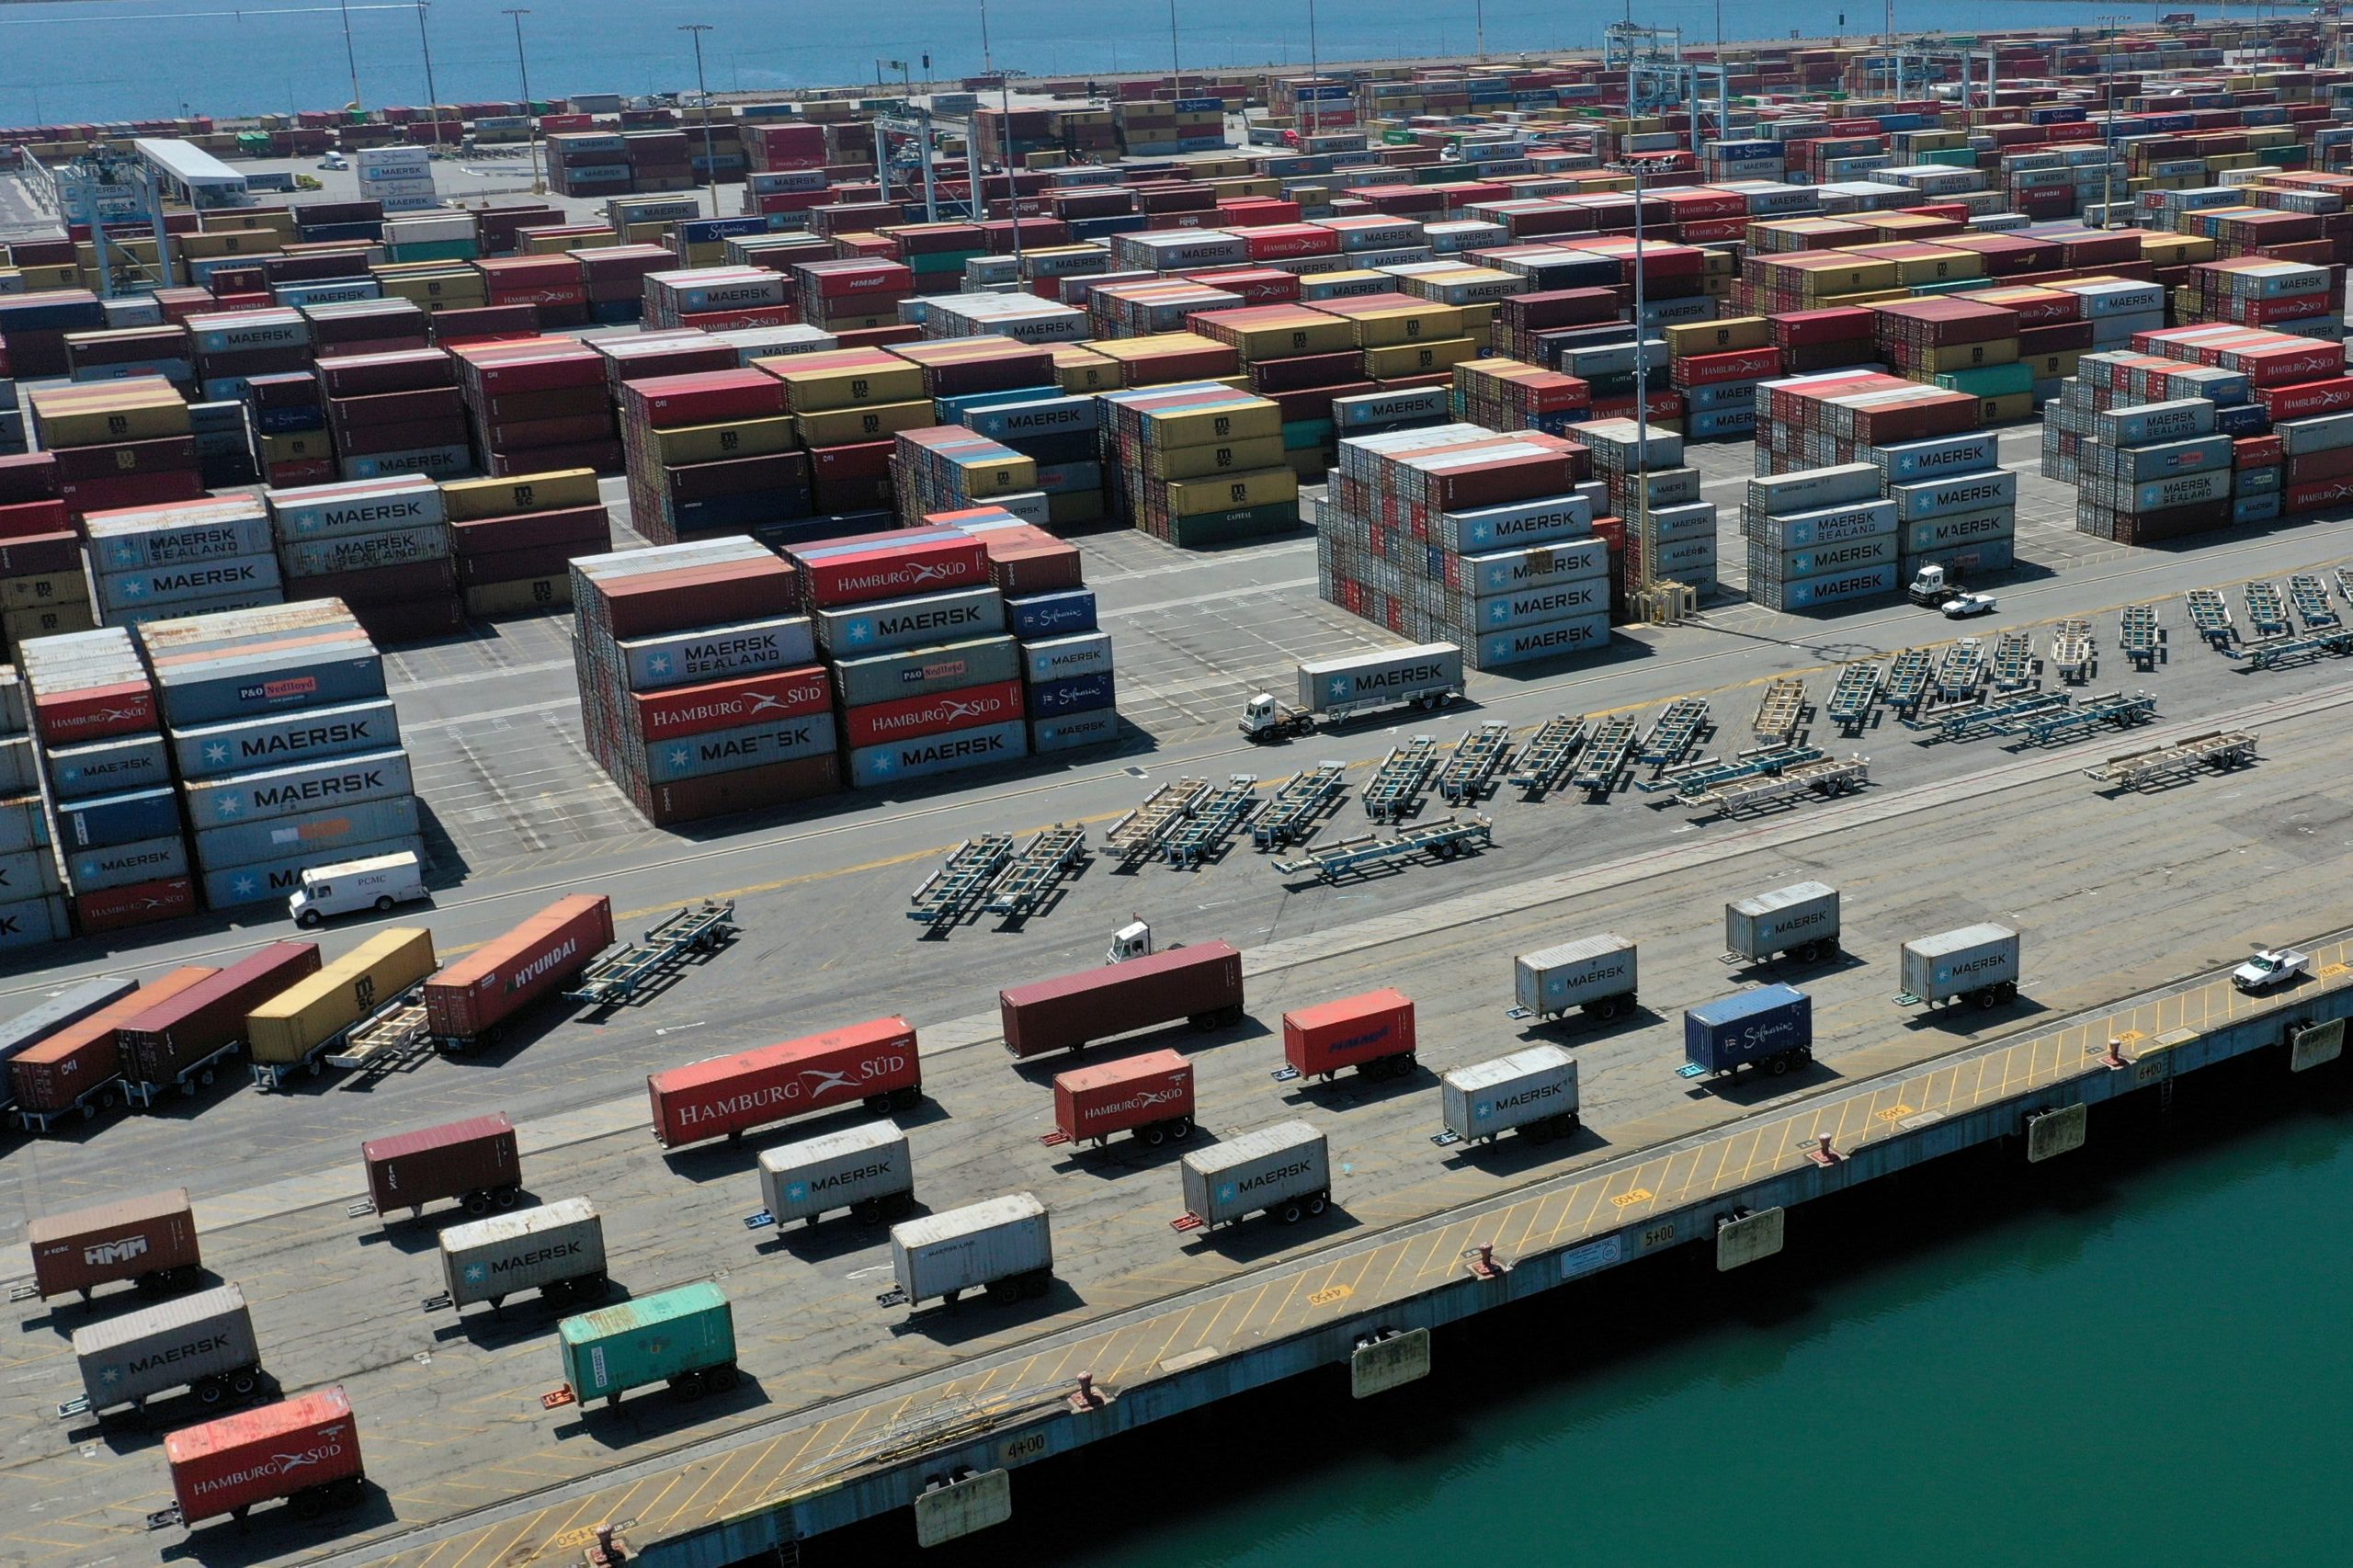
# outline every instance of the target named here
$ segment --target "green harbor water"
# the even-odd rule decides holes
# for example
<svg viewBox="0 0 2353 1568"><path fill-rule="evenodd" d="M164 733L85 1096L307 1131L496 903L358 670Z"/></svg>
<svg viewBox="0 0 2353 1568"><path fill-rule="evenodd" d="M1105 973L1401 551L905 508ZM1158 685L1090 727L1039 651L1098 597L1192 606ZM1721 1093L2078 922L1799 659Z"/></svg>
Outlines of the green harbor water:
<svg viewBox="0 0 2353 1568"><path fill-rule="evenodd" d="M1439 1376L1375 1403L1351 1404L1331 1381L1303 1399L1273 1390L1082 1460L1043 1487L1017 1476L1011 1562L1048 1550L1066 1568L1384 1568L1478 1561L1614 1565L1889 1562L1917 1568L2004 1562L2125 1568L2342 1564L2353 1560L2353 1522L2342 1479L2352 1458L2353 1127L2338 1064L2317 1100L2284 1091L2276 1062L2226 1095L2126 1121L2096 1127L2087 1150L2031 1170L1992 1159L1826 1220L1808 1248L1809 1210L1791 1214L1791 1253L1739 1276L1716 1277L1700 1259L1610 1292L1560 1291L1489 1329L1472 1323L1438 1340Z"/></svg>

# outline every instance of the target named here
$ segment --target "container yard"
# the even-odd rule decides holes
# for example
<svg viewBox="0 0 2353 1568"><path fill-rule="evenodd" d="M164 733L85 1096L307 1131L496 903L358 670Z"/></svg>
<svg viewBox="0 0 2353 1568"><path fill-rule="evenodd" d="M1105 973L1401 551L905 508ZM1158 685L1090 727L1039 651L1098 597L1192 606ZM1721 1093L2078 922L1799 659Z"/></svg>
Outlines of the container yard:
<svg viewBox="0 0 2353 1568"><path fill-rule="evenodd" d="M0 1419L20 1449L0 1557L56 1568L226 1540L253 1562L576 1562L608 1528L633 1562L686 1565L824 1550L852 1526L931 1544L1020 1511L1026 1466L1284 1379L1367 1397L1446 1369L1468 1319L1661 1254L1699 1259L1693 1290L1807 1244L1807 1203L1955 1155L2039 1163L2227 1073L2293 1099L2339 1075L2347 952L2331 812L2353 583L2342 271L2353 241L2353 85L2323 23L2273 18L1982 36L1911 54L1857 42L1692 49L1625 27L1601 53L1007 85L1001 105L813 94L687 109L617 99L0 131L27 179L85 194L103 160L254 179L239 200L101 232L0 233L0 1048L19 1185L0 1206L21 1337ZM443 125L482 148L537 145L550 192L454 201ZM416 903L280 906L333 863L412 856ZM281 202L261 176L341 149L392 153ZM2268 990L2228 980L2248 947L2310 956ZM1998 858L1999 878L1956 879L1954 845Z"/></svg>

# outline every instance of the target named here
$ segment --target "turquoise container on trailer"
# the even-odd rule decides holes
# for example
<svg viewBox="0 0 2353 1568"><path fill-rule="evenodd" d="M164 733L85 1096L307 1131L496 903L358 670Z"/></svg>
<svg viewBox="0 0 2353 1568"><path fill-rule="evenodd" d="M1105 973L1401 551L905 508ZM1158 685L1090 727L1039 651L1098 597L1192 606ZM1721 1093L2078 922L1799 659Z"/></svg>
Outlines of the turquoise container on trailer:
<svg viewBox="0 0 2353 1568"><path fill-rule="evenodd" d="M598 1396L615 1403L627 1390L674 1381L691 1393L728 1386L734 1381L736 1348L731 1304L717 1284L702 1281L563 1320L558 1328L564 1379L583 1406Z"/></svg>

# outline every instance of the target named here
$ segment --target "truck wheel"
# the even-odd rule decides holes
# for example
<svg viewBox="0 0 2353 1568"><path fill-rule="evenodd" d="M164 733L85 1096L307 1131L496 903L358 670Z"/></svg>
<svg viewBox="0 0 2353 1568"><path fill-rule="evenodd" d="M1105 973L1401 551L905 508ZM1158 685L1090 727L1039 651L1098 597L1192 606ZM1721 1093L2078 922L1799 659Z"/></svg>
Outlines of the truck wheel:
<svg viewBox="0 0 2353 1568"><path fill-rule="evenodd" d="M880 1115L887 1111L891 1103L889 1095L876 1095L866 1097L862 1103L862 1108L870 1113Z"/></svg>
<svg viewBox="0 0 2353 1568"><path fill-rule="evenodd" d="M985 1293L990 1301L1001 1303L1014 1300L1018 1293L1018 1287L1016 1281L1009 1279L989 1280L984 1287Z"/></svg>
<svg viewBox="0 0 2353 1568"><path fill-rule="evenodd" d="M876 1199L859 1199L851 1205L851 1212L854 1219L863 1223L875 1223L881 1219L880 1204ZM812 1223L817 1216L810 1216Z"/></svg>
<svg viewBox="0 0 2353 1568"><path fill-rule="evenodd" d="M2000 999L2005 1002L2014 1000L2018 994L2018 983L2014 982L2003 982L1998 988L2001 994Z"/></svg>
<svg viewBox="0 0 2353 1568"><path fill-rule="evenodd" d="M670 1380L670 1386L681 1400L689 1402L699 1400L706 1391L704 1376L700 1371L690 1370L681 1373Z"/></svg>
<svg viewBox="0 0 2353 1568"><path fill-rule="evenodd" d="M1321 1216L1328 1207L1328 1195L1320 1191L1310 1196L1306 1200L1306 1211L1311 1216Z"/></svg>
<svg viewBox="0 0 2353 1568"><path fill-rule="evenodd" d="M296 1519L310 1520L319 1517L324 1510L325 1503L323 1487L304 1490L294 1494L290 1500L290 1511Z"/></svg>
<svg viewBox="0 0 2353 1568"><path fill-rule="evenodd" d="M1982 1010L1989 1010L1997 1005L2001 999L1998 987L1986 987L1975 994L1975 1000Z"/></svg>
<svg viewBox="0 0 2353 1568"><path fill-rule="evenodd" d="M246 1368L229 1375L229 1391L239 1398L249 1398L258 1391L261 1380L259 1368Z"/></svg>
<svg viewBox="0 0 2353 1568"><path fill-rule="evenodd" d="M207 1407L215 1406L222 1403L226 1391L220 1380L208 1377L198 1381L194 1387L194 1392L199 1403Z"/></svg>
<svg viewBox="0 0 2353 1568"><path fill-rule="evenodd" d="M380 895L374 902L374 909L380 913L390 912L394 906L394 900L388 895Z"/></svg>
<svg viewBox="0 0 2353 1568"><path fill-rule="evenodd" d="M313 928L321 924L322 916L318 911L306 908L298 918L298 925L304 928Z"/></svg>
<svg viewBox="0 0 2353 1568"><path fill-rule="evenodd" d="M705 1382L710 1392L722 1393L733 1390L737 1384L739 1378L738 1368L733 1363L724 1363L705 1372Z"/></svg>
<svg viewBox="0 0 2353 1568"><path fill-rule="evenodd" d="M1189 1138L1194 1130L1191 1119L1180 1117L1168 1123L1168 1135L1174 1142L1184 1142Z"/></svg>
<svg viewBox="0 0 2353 1568"><path fill-rule="evenodd" d="M338 1509L347 1508L356 1506L362 1501L365 1494L364 1477L355 1475L339 1479L329 1485L327 1489L329 1506Z"/></svg>
<svg viewBox="0 0 2353 1568"><path fill-rule="evenodd" d="M571 1289L576 1298L585 1300L601 1300L609 1293L610 1281L604 1271L597 1270L571 1280Z"/></svg>
<svg viewBox="0 0 2353 1568"><path fill-rule="evenodd" d="M1298 1224L1303 1217L1303 1208L1296 1199L1281 1204L1278 1211L1279 1221L1287 1225Z"/></svg>
<svg viewBox="0 0 2353 1568"><path fill-rule="evenodd" d="M78 1107L81 1119L87 1120L94 1119L97 1113L97 1106L89 1102L85 1102Z"/></svg>
<svg viewBox="0 0 2353 1568"><path fill-rule="evenodd" d="M920 1103L922 1096L922 1087L918 1085L903 1086L890 1091L889 1103L892 1109L911 1108Z"/></svg>
<svg viewBox="0 0 2353 1568"><path fill-rule="evenodd" d="M1768 1063L1769 1072L1774 1075L1785 1075L1790 1069L1792 1062L1790 1053L1778 1053L1770 1058Z"/></svg>

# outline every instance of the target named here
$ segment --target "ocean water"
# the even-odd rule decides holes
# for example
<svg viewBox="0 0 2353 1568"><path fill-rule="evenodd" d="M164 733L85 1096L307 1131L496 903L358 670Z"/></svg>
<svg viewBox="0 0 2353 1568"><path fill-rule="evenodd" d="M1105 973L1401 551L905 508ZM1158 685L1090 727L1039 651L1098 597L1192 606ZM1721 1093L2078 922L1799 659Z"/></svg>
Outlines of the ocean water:
<svg viewBox="0 0 2353 1568"><path fill-rule="evenodd" d="M1872 1561L1930 1568L2025 1562L2086 1568L2308 1568L2353 1559L2353 1527L2325 1478L2353 1460L2353 1358L2343 1326L2353 1257L2340 1240L2353 1216L2353 1115L2344 1080L2287 1091L2276 1060L2225 1086L2186 1084L2174 1111L2096 1122L2086 1149L2039 1168L1987 1156L1931 1184L1906 1176L1850 1209L1790 1216L1791 1252L1732 1276L1716 1276L1698 1250L1645 1279L1549 1296L1438 1340L1438 1375L1371 1403L1351 1403L1336 1372L1154 1427L1134 1439L1014 1476L1012 1523L925 1558L944 1567L1050 1560L1065 1568L1404 1568L1465 1560L1635 1568ZM811 1545L809 1563L878 1562L908 1530L903 1520Z"/></svg>
<svg viewBox="0 0 2353 1568"><path fill-rule="evenodd" d="M1164 69L1171 62L1170 15L1176 22L1176 56L1187 69L1310 61L1310 0L1178 0L1172 6L1092 0L552 0L524 17L524 59L534 96L693 88L692 40L679 27L702 22L706 80L713 90L757 90L874 81L879 61L905 60L919 79L926 53L938 77L977 73L983 65L983 15L995 65L1038 76ZM355 59L361 103L370 106L427 102L417 6L374 0L262 0L235 7L222 0L15 0L0 5L0 124L162 117L190 109L220 115L333 107L350 101ZM1314 6L1313 45L1320 60L1472 52L1482 20L1491 56L1597 43L1607 24L1634 16L1635 6L1542 0L1323 0ZM1639 19L1703 43L1723 39L1877 35L1887 24L1888 6L1786 0L1643 0ZM445 103L515 97L521 91L515 35L500 0L434 0L425 10L437 93ZM2093 28L2100 8L2086 0L1904 0L1892 14L1902 30Z"/></svg>

